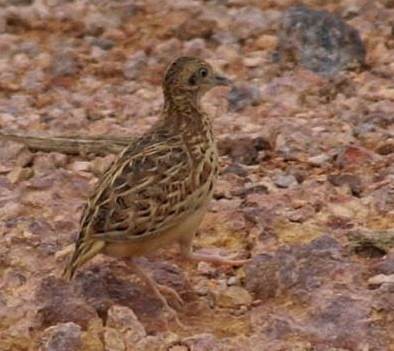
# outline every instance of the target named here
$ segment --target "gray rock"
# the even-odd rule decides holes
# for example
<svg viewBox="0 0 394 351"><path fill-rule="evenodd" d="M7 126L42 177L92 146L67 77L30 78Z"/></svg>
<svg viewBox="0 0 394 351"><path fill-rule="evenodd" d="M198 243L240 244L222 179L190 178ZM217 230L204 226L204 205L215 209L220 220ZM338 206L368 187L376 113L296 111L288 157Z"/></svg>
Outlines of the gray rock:
<svg viewBox="0 0 394 351"><path fill-rule="evenodd" d="M274 255L262 254L257 256L253 257L252 261L245 266L245 285L247 290L254 294L256 298L264 300L275 297L278 293L280 283L278 277L278 272L280 268L280 263Z"/></svg>
<svg viewBox="0 0 394 351"><path fill-rule="evenodd" d="M293 175L278 175L274 180L275 185L276 185L280 188L287 188L294 185L298 184L298 182L295 176Z"/></svg>
<svg viewBox="0 0 394 351"><path fill-rule="evenodd" d="M81 338L81 327L74 323L70 322L56 325L48 328L44 331L44 335L42 339L39 351L76 351L80 349L82 343Z"/></svg>
<svg viewBox="0 0 394 351"><path fill-rule="evenodd" d="M242 40L257 36L263 32L271 27L271 21L265 13L258 8L251 6L243 7L235 12L233 15L233 20L230 26L232 32L238 39Z"/></svg>
<svg viewBox="0 0 394 351"><path fill-rule="evenodd" d="M267 143L265 139L261 137L244 137L232 138L228 137L221 140L220 141L218 146L221 154L227 155L231 158L233 162L249 165L258 164L259 162L259 153L268 147Z"/></svg>
<svg viewBox="0 0 394 351"><path fill-rule="evenodd" d="M287 292L302 300L308 297L303 295L305 291L311 292L319 289L324 282L329 282L329 276L335 276L335 269L341 268L343 251L338 242L328 235L322 235L322 236L305 245L296 245L288 247L282 247L274 254L261 254L254 257L245 267L245 286L247 290L254 294L256 298L264 300L276 297Z"/></svg>
<svg viewBox="0 0 394 351"><path fill-rule="evenodd" d="M51 69L52 73L55 77L65 76L69 76L73 75L78 72L77 71L78 69L76 60L74 56L71 52L66 51L64 52L59 52L55 54L52 61L52 65Z"/></svg>
<svg viewBox="0 0 394 351"><path fill-rule="evenodd" d="M125 62L123 69L123 75L128 79L133 79L137 78L142 69L146 64L147 60L147 56L143 50L140 50L136 52Z"/></svg>
<svg viewBox="0 0 394 351"><path fill-rule="evenodd" d="M179 39L175 38L172 38L165 41L163 41L156 45L152 51L152 52L151 56L158 60L159 61L168 63L169 57L174 57L180 54L181 52L182 47L182 43Z"/></svg>
<svg viewBox="0 0 394 351"><path fill-rule="evenodd" d="M321 166L328 163L332 160L332 156L327 153L323 154L321 154L314 156L308 158L308 161L311 165L316 166Z"/></svg>
<svg viewBox="0 0 394 351"><path fill-rule="evenodd" d="M200 38L209 39L216 30L217 25L216 21L208 19L200 18L193 18L185 20L175 31L175 34L178 39L183 40L190 40L196 38Z"/></svg>
<svg viewBox="0 0 394 351"><path fill-rule="evenodd" d="M245 177L248 175L248 171L240 164L235 162L226 167L223 171L223 174L230 173L236 174L237 175L241 177Z"/></svg>
<svg viewBox="0 0 394 351"><path fill-rule="evenodd" d="M394 152L394 139L390 139L390 140L385 141L379 145L379 146L376 150L377 153L381 155L386 155L393 154Z"/></svg>
<svg viewBox="0 0 394 351"><path fill-rule="evenodd" d="M95 38L92 40L92 44L104 50L108 50L112 49L115 45L115 42L112 40L104 38Z"/></svg>
<svg viewBox="0 0 394 351"><path fill-rule="evenodd" d="M85 329L91 321L97 317L96 311L84 301L73 293L72 288L68 285L64 281L51 276L43 280L36 293L37 299L40 306L37 312L37 320L44 328L59 323L60 326L61 323L72 322L79 325Z"/></svg>
<svg viewBox="0 0 394 351"><path fill-rule="evenodd" d="M391 251L381 260L376 263L373 270L374 273L378 274L393 275L394 273L394 251Z"/></svg>
<svg viewBox="0 0 394 351"><path fill-rule="evenodd" d="M39 47L38 43L37 43L33 41L25 41L21 43L20 43L17 49L17 52L24 53L28 55L30 57L34 57L38 55L41 51L40 47Z"/></svg>
<svg viewBox="0 0 394 351"><path fill-rule="evenodd" d="M94 36L98 36L102 34L106 30L111 28L115 28L119 27L120 23L120 18L114 13L109 14L104 14L97 12L92 12L87 13L89 14L84 18L84 22L86 30L86 34Z"/></svg>
<svg viewBox="0 0 394 351"><path fill-rule="evenodd" d="M197 351L221 351L225 350L224 346L218 338L213 335L208 333L203 333L205 334L200 334L194 335L191 337L184 339L184 343L189 347L190 347L190 350ZM185 348L186 351L189 348Z"/></svg>
<svg viewBox="0 0 394 351"><path fill-rule="evenodd" d="M27 72L22 81L22 85L27 91L35 93L41 92L45 89L46 85L45 78L45 73L40 69L36 69Z"/></svg>
<svg viewBox="0 0 394 351"><path fill-rule="evenodd" d="M358 196L360 196L363 190L363 186L362 181L360 177L356 175L344 173L340 174L332 175L328 175L327 179L332 185L336 186L340 186L347 185L350 189L353 195Z"/></svg>
<svg viewBox="0 0 394 351"><path fill-rule="evenodd" d="M219 44L226 45L228 45L237 43L237 39L233 34L232 32L222 30L218 30L213 34L211 38Z"/></svg>
<svg viewBox="0 0 394 351"><path fill-rule="evenodd" d="M241 83L243 84L238 84L232 87L228 94L227 98L229 102L229 106L231 110L236 111L240 111L249 106L254 106L259 104L261 100L261 93L259 88L257 85L251 84Z"/></svg>
<svg viewBox="0 0 394 351"><path fill-rule="evenodd" d="M204 53L206 50L206 43L204 39L198 38L196 38L191 40L184 43L184 51L185 55L195 56L204 57Z"/></svg>
<svg viewBox="0 0 394 351"><path fill-rule="evenodd" d="M341 70L357 67L364 64L366 54L364 45L357 30L347 24L340 18L326 11L316 11L311 9L306 6L291 6L285 13L283 17L279 34L278 54L280 60L292 60L317 73L326 74L335 74Z"/></svg>
<svg viewBox="0 0 394 351"><path fill-rule="evenodd" d="M130 345L132 345L144 338L146 336L146 332L143 325L139 321L133 310L125 306L115 305L108 310L107 326L125 332L127 331L127 340Z"/></svg>

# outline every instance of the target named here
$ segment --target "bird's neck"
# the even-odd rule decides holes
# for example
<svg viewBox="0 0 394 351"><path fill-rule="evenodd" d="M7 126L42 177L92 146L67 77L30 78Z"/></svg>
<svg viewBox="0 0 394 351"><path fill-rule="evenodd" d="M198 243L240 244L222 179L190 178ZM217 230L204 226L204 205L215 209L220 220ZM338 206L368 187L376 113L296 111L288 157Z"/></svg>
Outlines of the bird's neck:
<svg viewBox="0 0 394 351"><path fill-rule="evenodd" d="M197 91L191 90L190 91L186 90L179 91L173 90L170 91L164 90L164 111L170 111L176 110L180 111L185 110L201 111L201 107L200 102L201 99Z"/></svg>
<svg viewBox="0 0 394 351"><path fill-rule="evenodd" d="M211 121L208 115L203 110L200 103L201 97L198 93L192 91L190 92L183 92L180 94L165 94L164 113L163 115L164 123L171 125L178 130L188 131L193 130L196 134L211 132Z"/></svg>
<svg viewBox="0 0 394 351"><path fill-rule="evenodd" d="M201 109L199 97L185 94L180 94L176 96L165 96L165 105L162 118L159 122L159 128L165 127L163 128L166 130L174 131L181 134L183 140L187 146L191 157L195 162L199 162L204 155L201 152L201 144L208 145L210 146L202 149L206 150L211 149L211 147L216 148L216 145L213 133L211 118Z"/></svg>

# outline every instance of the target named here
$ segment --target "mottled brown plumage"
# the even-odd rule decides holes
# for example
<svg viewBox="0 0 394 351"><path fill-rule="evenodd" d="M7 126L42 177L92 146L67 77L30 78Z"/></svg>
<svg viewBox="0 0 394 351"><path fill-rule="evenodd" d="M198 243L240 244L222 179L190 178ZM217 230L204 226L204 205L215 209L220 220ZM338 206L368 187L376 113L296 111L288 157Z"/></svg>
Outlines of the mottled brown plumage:
<svg viewBox="0 0 394 351"><path fill-rule="evenodd" d="M236 264L243 263L219 257L196 254L191 251L191 241L202 219L212 195L218 172L218 155L210 118L200 109L200 100L203 94L216 85L228 85L228 80L215 74L211 66L198 58L182 57L174 61L167 70L163 83L165 103L162 115L158 123L146 134L126 148L99 182L83 213L80 232L72 258L65 270L65 277L72 278L77 268L100 252L117 257L133 257L143 255L174 241L180 244L182 254L189 259ZM155 284L150 279L149 284Z"/></svg>

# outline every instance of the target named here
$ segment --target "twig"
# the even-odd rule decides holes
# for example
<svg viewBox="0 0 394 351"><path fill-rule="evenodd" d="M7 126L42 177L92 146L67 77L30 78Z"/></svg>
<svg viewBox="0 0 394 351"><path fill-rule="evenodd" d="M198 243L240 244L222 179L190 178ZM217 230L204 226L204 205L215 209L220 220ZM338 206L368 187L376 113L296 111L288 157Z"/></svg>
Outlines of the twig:
<svg viewBox="0 0 394 351"><path fill-rule="evenodd" d="M128 137L108 136L89 137L76 135L62 136L25 135L18 132L0 132L0 140L5 140L12 141L24 144L31 150L49 152L54 151L67 154L84 156L88 154L105 155L112 153L119 153L123 148L131 143L132 139Z"/></svg>

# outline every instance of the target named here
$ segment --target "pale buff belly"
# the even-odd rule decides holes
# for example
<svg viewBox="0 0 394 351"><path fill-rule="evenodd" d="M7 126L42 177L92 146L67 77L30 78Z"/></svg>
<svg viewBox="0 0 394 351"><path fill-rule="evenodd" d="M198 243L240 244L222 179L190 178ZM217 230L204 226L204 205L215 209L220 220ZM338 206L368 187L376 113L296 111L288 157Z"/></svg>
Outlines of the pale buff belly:
<svg viewBox="0 0 394 351"><path fill-rule="evenodd" d="M138 240L119 242L107 242L102 252L107 255L115 257L123 257L142 256L147 255L158 249L165 247L174 242L178 242L186 237L193 236L197 230L206 212L207 205L202 207L202 208L186 218L177 225L166 231L142 238Z"/></svg>

